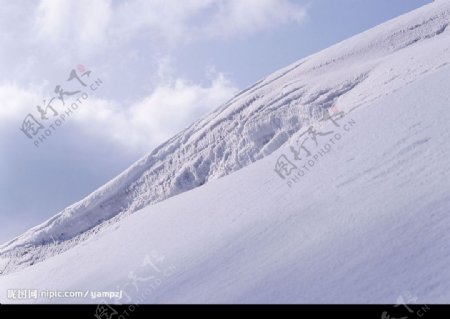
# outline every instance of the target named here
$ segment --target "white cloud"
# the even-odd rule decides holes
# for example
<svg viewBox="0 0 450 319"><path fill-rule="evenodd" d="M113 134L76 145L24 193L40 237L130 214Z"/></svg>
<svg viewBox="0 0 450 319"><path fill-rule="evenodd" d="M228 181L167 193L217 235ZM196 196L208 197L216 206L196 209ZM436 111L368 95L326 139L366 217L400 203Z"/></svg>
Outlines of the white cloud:
<svg viewBox="0 0 450 319"><path fill-rule="evenodd" d="M169 59L163 58L160 62L160 83L150 94L131 105L121 105L114 101L97 98L93 95L81 105L73 116L69 120L73 126L70 130L63 128L56 134L77 134L77 129L89 135L93 140L102 141L126 152L148 152L154 147L168 139L191 124L202 116L217 108L231 98L239 90L223 74L218 72L212 67L208 68L207 77L211 78L210 82L204 85L198 84L182 78L175 78ZM0 99L5 105L0 110L0 127L3 133L22 142L24 138L19 130L23 120L27 114L31 113L38 119L36 105L41 104L46 90L46 85L24 89L12 84L0 85ZM66 136L70 140L75 140L71 136Z"/></svg>
<svg viewBox="0 0 450 319"><path fill-rule="evenodd" d="M158 87L153 94L134 106L132 110L132 120L135 127L150 128L150 136L154 136L156 140L162 140L166 139L184 127L187 127L194 120L223 104L235 94L237 90L223 75L219 74L210 85L206 87L191 83L185 80L179 79L169 85Z"/></svg>
<svg viewBox="0 0 450 319"><path fill-rule="evenodd" d="M133 39L151 40L159 45L166 44L175 45L189 40L222 36L239 36L248 35L290 22L299 23L306 17L305 7L294 3L292 0L181 0L139 0L128 2L120 2L114 5L111 0L68 0L64 1L46 0L41 0L35 15L35 26L39 37L60 44L65 44L73 49L88 50L97 50L107 43L111 46L121 45Z"/></svg>
<svg viewBox="0 0 450 319"><path fill-rule="evenodd" d="M89 100L88 106L79 109L79 125L91 135L99 135L121 145L124 149L128 148L145 152L163 142L191 124L200 117L215 109L228 100L239 90L228 80L222 74L218 73L209 85L202 85L193 83L184 79L168 79L164 81L148 96L128 108L120 106L113 102L102 100Z"/></svg>
<svg viewBox="0 0 450 319"><path fill-rule="evenodd" d="M50 41L54 44L72 49L76 48L82 51L102 46L106 40L107 34L107 30L110 25L113 12L109 0L99 0L93 1L85 0L67 1L41 0L35 12L34 21L34 27L39 37L43 38Z"/></svg>
<svg viewBox="0 0 450 319"><path fill-rule="evenodd" d="M41 101L41 96L37 90L28 89L30 90L23 89L13 84L8 84L0 86L0 100L3 105L0 109L0 127L4 129L7 126L11 125L16 121L17 128L19 128L21 123L20 122L21 118L25 117L28 113L33 111L33 107Z"/></svg>
<svg viewBox="0 0 450 319"><path fill-rule="evenodd" d="M211 18L211 22L207 29L207 33L213 36L218 36L248 35L257 32L266 30L272 27L292 22L297 23L301 23L306 17L306 11L305 7L295 4L291 1L287 0L223 0L216 14Z"/></svg>

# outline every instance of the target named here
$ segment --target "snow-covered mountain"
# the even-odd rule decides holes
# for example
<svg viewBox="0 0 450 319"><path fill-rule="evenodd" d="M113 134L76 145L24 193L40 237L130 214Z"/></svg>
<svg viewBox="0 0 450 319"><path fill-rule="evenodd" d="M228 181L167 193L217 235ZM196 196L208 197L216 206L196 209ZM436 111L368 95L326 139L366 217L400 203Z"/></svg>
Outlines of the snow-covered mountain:
<svg viewBox="0 0 450 319"><path fill-rule="evenodd" d="M430 302L448 301L450 249L448 238L450 222L449 134L450 80L450 1L437 1L383 24L297 62L263 79L162 145L94 193L43 223L0 247L0 302L8 302L5 287L31 287L61 290L112 290L122 286L130 300L150 302L350 302L370 301L394 303L401 292L410 291ZM142 272L142 258L157 251L174 271L150 294L142 296L142 281L125 288L133 274ZM310 145L303 144L308 133ZM332 118L324 122L327 113ZM61 298L54 301L68 302Z"/></svg>

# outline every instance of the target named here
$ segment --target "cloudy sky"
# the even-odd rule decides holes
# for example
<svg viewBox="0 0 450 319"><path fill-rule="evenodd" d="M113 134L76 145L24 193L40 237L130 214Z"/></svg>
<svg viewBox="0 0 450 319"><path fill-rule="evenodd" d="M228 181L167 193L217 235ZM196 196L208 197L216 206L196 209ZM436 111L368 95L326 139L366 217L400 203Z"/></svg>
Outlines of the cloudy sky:
<svg viewBox="0 0 450 319"><path fill-rule="evenodd" d="M6 241L57 213L70 204L81 199L118 174L142 156L204 114L216 108L239 91L274 71L310 54L389 19L430 2L430 0L161 0L40 0L0 0L0 171L0 242ZM51 106L60 112L78 97L69 94L85 88L75 79L68 81L72 69L86 85L101 78L102 84L84 100L77 110L38 147L20 129L27 115L31 114L44 125L52 123L53 112L47 108L46 120L41 119L36 106ZM65 94L59 95L54 90L58 84Z"/></svg>

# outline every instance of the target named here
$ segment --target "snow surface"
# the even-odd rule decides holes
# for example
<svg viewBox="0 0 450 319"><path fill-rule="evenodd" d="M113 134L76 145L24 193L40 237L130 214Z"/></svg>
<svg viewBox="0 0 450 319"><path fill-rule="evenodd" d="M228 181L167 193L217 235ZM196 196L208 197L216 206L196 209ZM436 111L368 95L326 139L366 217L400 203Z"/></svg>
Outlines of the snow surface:
<svg viewBox="0 0 450 319"><path fill-rule="evenodd" d="M128 295L119 301L159 302L360 302L395 303L402 293L409 292L425 303L449 301L450 263L449 231L450 227L449 124L450 33L447 29L450 19L450 1L436 1L298 62L262 80L164 144L87 198L69 207L48 221L0 247L0 302L11 302L5 291L11 288L102 291L122 289ZM298 166L308 164L293 160L292 148L298 148L298 139L312 124L324 133L338 129L333 123L320 121L322 113L334 105L348 114L340 120L350 131L339 128L343 138L332 145L332 151L324 153L324 137L318 137L322 154L299 180L282 179L273 170L282 154ZM163 257L154 268L142 261L156 252ZM52 302L99 302L88 299L53 299ZM162 276L156 285L149 277ZM161 267L174 270L164 276ZM146 280L132 281L136 274ZM151 293L142 293L151 286ZM37 302L49 302L44 297Z"/></svg>

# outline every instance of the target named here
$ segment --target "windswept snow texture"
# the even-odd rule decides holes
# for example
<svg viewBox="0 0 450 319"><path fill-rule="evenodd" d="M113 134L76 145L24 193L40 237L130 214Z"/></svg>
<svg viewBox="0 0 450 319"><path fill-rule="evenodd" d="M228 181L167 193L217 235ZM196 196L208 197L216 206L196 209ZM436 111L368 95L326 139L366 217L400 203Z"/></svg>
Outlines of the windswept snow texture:
<svg viewBox="0 0 450 319"><path fill-rule="evenodd" d="M142 298L146 302L393 302L404 291L415 293L423 303L448 301L450 277L449 217L450 201L449 155L450 59L450 1L438 1L390 21L298 62L262 80L167 142L87 198L69 207L50 220L0 247L0 285L0 300L6 303L6 287L19 287L68 290L111 290L130 281L130 271L136 271L149 251L158 250L178 269L154 291L143 297L137 286L125 289L134 301ZM349 114L345 118L354 119L356 126L299 181L290 187L273 170L281 154L292 156L290 147L313 124L331 132L334 124L319 122L322 113L333 105ZM132 216L120 217L141 210Z"/></svg>

